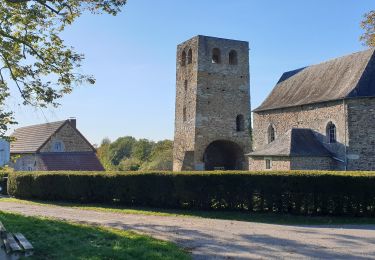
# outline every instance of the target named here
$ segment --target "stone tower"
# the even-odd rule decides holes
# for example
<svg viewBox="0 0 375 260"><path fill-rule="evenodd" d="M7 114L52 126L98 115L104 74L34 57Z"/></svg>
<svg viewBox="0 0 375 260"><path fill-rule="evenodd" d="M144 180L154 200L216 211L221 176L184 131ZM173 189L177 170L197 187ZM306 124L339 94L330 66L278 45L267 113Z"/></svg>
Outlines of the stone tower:
<svg viewBox="0 0 375 260"><path fill-rule="evenodd" d="M248 42L210 37L199 35L177 46L177 65L174 152L173 167L174 171L189 170L215 170L222 169L229 170L248 169L247 159L244 155L251 151L251 143L248 130L250 119L249 61L249 47Z"/></svg>

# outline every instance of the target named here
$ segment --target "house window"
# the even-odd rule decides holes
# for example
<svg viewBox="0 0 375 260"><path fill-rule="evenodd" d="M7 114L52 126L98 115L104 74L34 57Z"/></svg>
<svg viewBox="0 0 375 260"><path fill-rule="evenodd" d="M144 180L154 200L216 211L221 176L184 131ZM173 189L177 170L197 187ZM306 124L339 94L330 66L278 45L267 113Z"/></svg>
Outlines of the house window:
<svg viewBox="0 0 375 260"><path fill-rule="evenodd" d="M193 50L189 49L187 57L187 63L190 64L192 63L192 51Z"/></svg>
<svg viewBox="0 0 375 260"><path fill-rule="evenodd" d="M274 141L275 139L275 129L271 124L268 129L268 143L270 143Z"/></svg>
<svg viewBox="0 0 375 260"><path fill-rule="evenodd" d="M220 49L216 48L215 47L212 51L212 63L219 64L221 59L221 56Z"/></svg>
<svg viewBox="0 0 375 260"><path fill-rule="evenodd" d="M184 50L181 55L181 64L179 65L184 66L186 65L186 53Z"/></svg>
<svg viewBox="0 0 375 260"><path fill-rule="evenodd" d="M335 124L334 124L331 122L329 122L326 129L326 132L328 143L336 143L336 128Z"/></svg>
<svg viewBox="0 0 375 260"><path fill-rule="evenodd" d="M232 65L237 65L237 52L235 50L231 50L229 53L229 64Z"/></svg>
<svg viewBox="0 0 375 260"><path fill-rule="evenodd" d="M270 159L265 159L265 165L267 170L271 169L272 166L271 161Z"/></svg>
<svg viewBox="0 0 375 260"><path fill-rule="evenodd" d="M53 144L52 148L53 152L63 152L64 149L63 144L61 141L54 141Z"/></svg>
<svg viewBox="0 0 375 260"><path fill-rule="evenodd" d="M244 123L244 117L241 113L240 115L237 115L236 120L236 131L239 132L243 131L245 130Z"/></svg>

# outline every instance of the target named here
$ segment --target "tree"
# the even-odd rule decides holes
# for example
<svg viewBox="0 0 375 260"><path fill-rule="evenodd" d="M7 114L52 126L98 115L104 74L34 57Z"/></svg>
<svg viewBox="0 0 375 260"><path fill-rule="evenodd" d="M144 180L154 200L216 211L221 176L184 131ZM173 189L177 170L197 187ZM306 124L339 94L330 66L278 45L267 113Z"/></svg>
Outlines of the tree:
<svg viewBox="0 0 375 260"><path fill-rule="evenodd" d="M360 39L364 42L364 44L370 47L375 47L375 12L374 10L364 15L364 19L361 24L361 26L365 31L363 35L362 35Z"/></svg>
<svg viewBox="0 0 375 260"><path fill-rule="evenodd" d="M97 155L105 170L109 171L114 169L113 165L111 161L109 150L111 142L109 139L110 138L104 138L101 143L101 144L97 150Z"/></svg>
<svg viewBox="0 0 375 260"><path fill-rule="evenodd" d="M35 107L59 106L58 99L72 92L75 86L84 83L94 84L95 80L92 76L79 73L76 69L81 66L84 56L74 51L73 47L66 46L60 34L66 27L71 24L84 12L90 12L94 14L107 13L116 15L127 0L84 0L80 1L74 0L3 0L0 4L0 122L0 136L4 136L10 124L16 123L12 111L5 109L6 101L10 94L10 88L14 86L18 91L24 105L31 105Z"/></svg>
<svg viewBox="0 0 375 260"><path fill-rule="evenodd" d="M165 171L174 169L173 168L173 142L170 140L164 140L156 143L153 148L150 157L148 161L144 162L141 166L140 170L165 170Z"/></svg>
<svg viewBox="0 0 375 260"><path fill-rule="evenodd" d="M121 137L117 139L117 140L110 144L109 149L109 156L112 163L112 164L116 166L119 165L120 161L125 158L130 158L132 155L133 147L136 142L136 138L129 136L125 136L127 137Z"/></svg>
<svg viewBox="0 0 375 260"><path fill-rule="evenodd" d="M132 155L132 157L142 162L146 161L148 160L154 145L154 142L150 141L147 139L139 139L135 144L133 148Z"/></svg>

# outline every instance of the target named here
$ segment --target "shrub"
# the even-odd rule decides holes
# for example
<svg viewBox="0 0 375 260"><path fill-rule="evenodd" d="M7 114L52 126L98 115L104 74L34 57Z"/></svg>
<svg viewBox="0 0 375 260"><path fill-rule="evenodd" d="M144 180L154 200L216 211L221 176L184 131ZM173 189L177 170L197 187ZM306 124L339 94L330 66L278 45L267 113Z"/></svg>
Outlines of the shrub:
<svg viewBox="0 0 375 260"><path fill-rule="evenodd" d="M339 215L362 216L375 216L375 172L325 172L303 171L275 172L184 172L180 173L164 172L119 173L65 172L26 172L10 173L8 187L9 194L16 197L26 199L59 200L78 202L84 202L117 203L129 206L146 206L168 208L181 208L211 210L233 210L255 212L267 212L286 213L304 215Z"/></svg>

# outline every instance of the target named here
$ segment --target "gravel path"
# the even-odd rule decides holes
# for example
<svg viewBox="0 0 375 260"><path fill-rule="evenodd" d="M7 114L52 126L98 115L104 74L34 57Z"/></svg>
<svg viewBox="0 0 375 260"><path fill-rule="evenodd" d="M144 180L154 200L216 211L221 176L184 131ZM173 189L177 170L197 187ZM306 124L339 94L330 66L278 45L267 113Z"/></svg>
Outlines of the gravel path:
<svg viewBox="0 0 375 260"><path fill-rule="evenodd" d="M42 216L89 224L101 225L119 229L132 230L151 235L156 238L172 241L185 248L192 253L194 259L261 259L276 258L299 259L303 258L338 259L375 259L375 225L318 226L291 226L245 222L239 221L221 220L187 217L153 216L112 213L75 209L66 207L30 205L11 202L4 202L0 201L0 210L20 213L29 216Z"/></svg>

